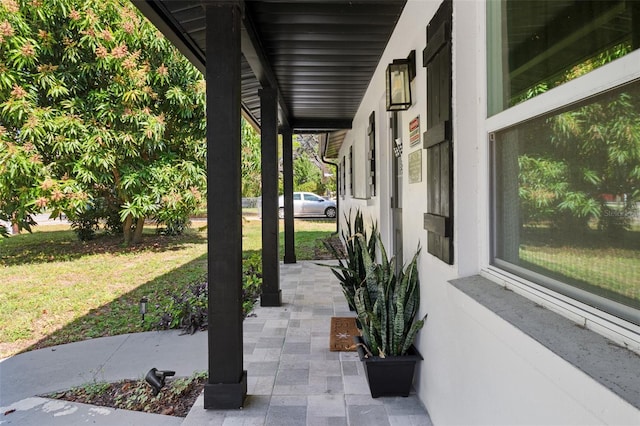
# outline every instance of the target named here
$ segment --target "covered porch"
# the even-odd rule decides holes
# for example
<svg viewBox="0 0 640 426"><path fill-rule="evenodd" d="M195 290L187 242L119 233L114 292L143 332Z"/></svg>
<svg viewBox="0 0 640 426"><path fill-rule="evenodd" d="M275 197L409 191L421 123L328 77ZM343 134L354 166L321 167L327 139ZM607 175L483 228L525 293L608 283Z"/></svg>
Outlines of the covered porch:
<svg viewBox="0 0 640 426"><path fill-rule="evenodd" d="M231 409L243 407L250 390L250 378L243 366L243 349L248 342L243 334L242 309L241 151L240 125L241 116L260 129L262 148L262 236L263 278L261 307L279 307L283 303L278 252L278 171L279 133L282 137L284 208L284 264L296 263L294 242L292 138L295 133L323 134L351 128L353 120L407 0L311 1L254 0L250 1L132 0L142 12L205 75L207 95L208 243L209 306L208 325L209 380L204 393L204 407L210 409ZM310 299L311 304L320 302Z"/></svg>

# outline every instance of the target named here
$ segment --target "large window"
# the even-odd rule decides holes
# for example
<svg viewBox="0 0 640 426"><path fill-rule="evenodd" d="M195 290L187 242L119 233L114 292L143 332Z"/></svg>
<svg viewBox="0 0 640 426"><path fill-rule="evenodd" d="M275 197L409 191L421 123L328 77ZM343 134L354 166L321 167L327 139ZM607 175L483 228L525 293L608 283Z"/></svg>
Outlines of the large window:
<svg viewBox="0 0 640 426"><path fill-rule="evenodd" d="M618 58L640 47L640 0L604 0L594 1L554 0L489 0L487 9L489 84L489 115L495 114L586 73Z"/></svg>
<svg viewBox="0 0 640 426"><path fill-rule="evenodd" d="M490 0L487 7L488 75L488 111L494 124L508 116L508 124L491 129L493 210L492 215L492 264L636 324L640 325L640 83L637 79L639 65L623 68L612 62L640 47L640 1ZM607 67L618 74L614 88L598 93L601 82L590 75L581 80L590 83L568 82L601 67ZM566 83L565 87L557 90L582 101L575 103L558 98L536 96ZM539 109L552 98L552 107Z"/></svg>
<svg viewBox="0 0 640 426"><path fill-rule="evenodd" d="M640 82L633 82L583 102L495 133L493 137L494 191L494 238L493 263L503 268L576 298L640 325L640 198Z"/></svg>

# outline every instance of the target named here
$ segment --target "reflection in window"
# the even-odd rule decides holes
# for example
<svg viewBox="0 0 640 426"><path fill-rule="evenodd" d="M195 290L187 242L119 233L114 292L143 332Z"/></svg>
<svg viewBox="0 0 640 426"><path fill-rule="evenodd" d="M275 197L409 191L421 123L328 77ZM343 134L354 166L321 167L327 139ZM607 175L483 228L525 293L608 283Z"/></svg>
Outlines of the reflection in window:
<svg viewBox="0 0 640 426"><path fill-rule="evenodd" d="M640 1L609 0L591 1L556 0L493 0L488 2L487 12L489 81L489 115L494 114L575 78L616 59L640 47Z"/></svg>
<svg viewBox="0 0 640 426"><path fill-rule="evenodd" d="M559 282L626 306L624 310L634 312L628 319L639 324L640 310L640 82L634 82L581 104L515 126L494 134L494 198L495 202L493 263L544 284ZM599 303L588 302L610 311L610 302ZM564 291L571 296L578 297L573 293Z"/></svg>

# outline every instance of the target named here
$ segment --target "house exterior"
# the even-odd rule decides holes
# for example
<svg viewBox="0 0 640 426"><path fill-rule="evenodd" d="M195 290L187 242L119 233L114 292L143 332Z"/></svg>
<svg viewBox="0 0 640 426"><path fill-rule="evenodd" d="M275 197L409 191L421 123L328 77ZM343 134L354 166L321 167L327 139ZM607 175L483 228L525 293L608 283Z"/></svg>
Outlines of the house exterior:
<svg viewBox="0 0 640 426"><path fill-rule="evenodd" d="M523 158L555 158L546 152L562 149L553 143L553 120L568 119L581 111L616 108L610 97L630 96L634 119L640 118L637 98L640 56L638 49L638 6L635 2L455 1L447 3L408 0L355 117L341 144L325 144L325 155L341 166L339 190L340 208L344 215L358 209L378 225L389 250L408 262L418 246L422 247L419 266L422 295L422 314L430 314L416 344L425 358L416 377L416 389L436 424L639 424L640 402L638 380L640 344L638 278L631 269L612 258L608 268L617 269L616 281L634 296L625 298L599 291L588 278L572 280L526 255L558 243L561 252L550 250L548 262L579 262L561 254L580 239L558 240L562 231L549 224L550 219L524 218L526 184ZM389 63L408 56L416 51L415 77L411 83L412 102L408 109L393 113L386 110L385 72ZM637 205L607 204L609 214L626 215L634 232L624 231L637 251L639 238ZM595 68L596 56L618 47L625 53ZM604 257L611 241L595 235L593 243ZM569 158L570 167L591 167L586 152L582 158ZM528 231L536 231L534 223L548 231L539 234L547 243L536 244ZM441 74L438 55L451 55L450 69ZM622 193L637 192L637 181L628 180ZM588 125L615 126L603 111L602 122ZM620 163L618 170L638 167L637 155L631 164ZM607 33L611 25L626 35ZM551 180L537 190L549 191ZM632 262L637 266L640 259L636 250ZM450 106L441 99L450 96Z"/></svg>
<svg viewBox="0 0 640 426"><path fill-rule="evenodd" d="M261 127L264 151L263 236L276 235L276 137L283 134L285 194L291 194L290 144L292 133L325 133L322 157L338 166L339 227L345 227L345 215L360 209L371 223L376 222L388 251L406 263L420 246L421 308L429 317L415 344L424 357L415 378L415 389L435 424L640 424L640 222L638 214L640 166L640 1L488 0L311 2L241 1L215 2L138 0L133 2L203 70L207 75L208 111L239 110ZM239 283L241 238L236 164L240 154L220 148L238 145L239 114L223 114L209 120L210 181L223 182L213 195L218 208L208 215L217 228L209 231L209 276L222 277L209 294L227 294L226 282ZM242 372L242 334L236 298L210 299L210 381L205 391L205 407L238 407L246 393L246 372ZM328 77L319 71L345 63L345 57L315 66L304 42L318 36L307 23L325 21L325 31L332 29L324 8L334 10L333 19L371 32L371 22L389 26L389 38L379 51L362 40L351 71L340 69L345 79L367 74L362 93L355 89L356 82L333 81L330 93L321 90ZM279 306L276 242L268 238L264 249L266 293L262 305ZM285 201L285 263L294 262L292 209ZM409 95L387 70L414 60ZM294 33L283 57L271 52L279 51L277 24ZM361 15L377 7L386 8L388 18ZM370 58L376 59L371 76L362 70ZM260 100L263 109L251 109L249 99ZM330 35L335 41L348 32L343 28ZM260 88L259 98L248 93L251 85ZM358 92L348 103L341 95ZM300 12L283 19L286 9ZM307 105L316 113L300 114ZM316 14L308 22L304 10ZM244 75L251 68L253 81Z"/></svg>

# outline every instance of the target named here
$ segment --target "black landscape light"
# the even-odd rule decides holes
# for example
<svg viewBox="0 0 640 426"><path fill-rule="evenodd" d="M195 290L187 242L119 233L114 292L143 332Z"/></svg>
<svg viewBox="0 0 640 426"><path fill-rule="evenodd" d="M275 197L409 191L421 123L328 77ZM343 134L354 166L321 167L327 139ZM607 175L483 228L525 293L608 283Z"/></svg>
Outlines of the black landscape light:
<svg viewBox="0 0 640 426"><path fill-rule="evenodd" d="M147 306L148 300L146 297L142 297L139 302L139 311L142 317L142 322L144 322L145 315L147 311Z"/></svg>
<svg viewBox="0 0 640 426"><path fill-rule="evenodd" d="M165 381L166 377L173 376L175 375L175 371L163 370L158 370L155 368L151 368L145 377L145 381L152 387L153 396L155 396L160 392L161 388L165 385Z"/></svg>

